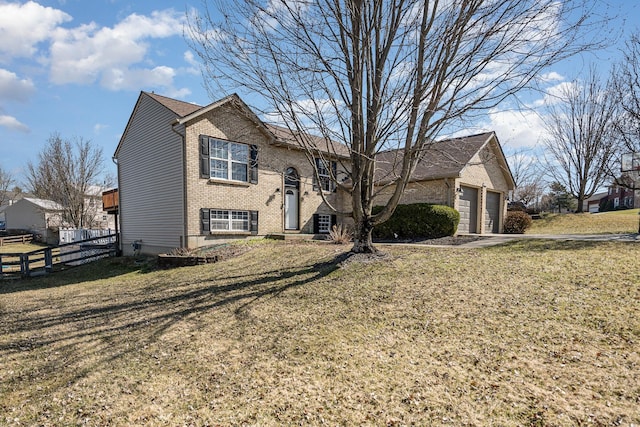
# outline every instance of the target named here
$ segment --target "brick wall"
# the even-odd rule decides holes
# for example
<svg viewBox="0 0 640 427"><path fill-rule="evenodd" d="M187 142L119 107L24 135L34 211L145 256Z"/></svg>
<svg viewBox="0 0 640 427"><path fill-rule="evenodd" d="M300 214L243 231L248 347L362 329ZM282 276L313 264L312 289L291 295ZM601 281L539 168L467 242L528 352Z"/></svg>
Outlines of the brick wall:
<svg viewBox="0 0 640 427"><path fill-rule="evenodd" d="M210 235L201 233L200 208L207 208L246 210L254 210L259 212L258 235L284 232L284 174L288 167L294 167L300 176L299 201L299 209L300 233L313 233L313 213L334 213L323 202L321 195L313 187L313 168L302 151L295 149L274 145L267 136L255 123L232 106L227 105L199 117L186 125L187 223L187 231L189 246L199 246L211 243L211 240L243 237L236 232L232 235L220 233ZM200 178L199 135L206 135L235 142L256 145L258 149L258 184L228 182ZM326 194L330 203L339 203L336 194Z"/></svg>

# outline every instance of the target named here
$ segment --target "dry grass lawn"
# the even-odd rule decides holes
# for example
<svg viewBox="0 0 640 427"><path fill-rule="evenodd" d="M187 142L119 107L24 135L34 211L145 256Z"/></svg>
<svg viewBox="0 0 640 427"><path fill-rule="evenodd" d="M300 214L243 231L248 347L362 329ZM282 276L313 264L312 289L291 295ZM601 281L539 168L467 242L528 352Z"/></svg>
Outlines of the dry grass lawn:
<svg viewBox="0 0 640 427"><path fill-rule="evenodd" d="M483 249L386 247L389 257L375 262L340 262L348 247L320 244L262 243L238 257L215 264L162 271L125 259L110 259L43 278L0 284L0 425L149 425L153 426L204 425L334 425L599 426L640 424L640 272L637 267L640 245L633 243L518 241L504 246Z"/></svg>
<svg viewBox="0 0 640 427"><path fill-rule="evenodd" d="M606 234L637 233L639 224L639 209L633 209L593 214L588 213L576 214L550 214L539 220L534 220L531 228L527 230L527 234Z"/></svg>

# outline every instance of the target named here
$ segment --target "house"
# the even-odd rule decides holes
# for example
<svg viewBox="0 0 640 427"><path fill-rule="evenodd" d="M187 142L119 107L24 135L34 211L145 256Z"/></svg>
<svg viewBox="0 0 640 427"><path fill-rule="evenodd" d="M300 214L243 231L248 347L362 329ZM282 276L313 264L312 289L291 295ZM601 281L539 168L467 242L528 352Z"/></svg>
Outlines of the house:
<svg viewBox="0 0 640 427"><path fill-rule="evenodd" d="M329 175L338 172L339 160L348 156L347 147L318 138L314 140L317 152L315 162L320 166L318 180L305 152L296 141L296 136L282 128L266 125L234 94L204 107L146 92L141 92L114 154L118 169L119 208L121 243L124 254L166 252L179 247L197 248L233 239L281 233L326 233L338 219L329 205L338 203L339 199Z"/></svg>
<svg viewBox="0 0 640 427"><path fill-rule="evenodd" d="M0 221L5 221L4 210L9 206L13 204L19 200L24 197L33 197L32 195L24 193L20 191L6 191L0 194L0 200L2 200L2 203L0 203Z"/></svg>
<svg viewBox="0 0 640 427"><path fill-rule="evenodd" d="M304 134L307 145L311 144L313 156L301 148L298 135L284 128L263 123L236 94L204 106L141 91L114 155L118 168L118 208L122 250L125 255L138 252L152 254L170 251L175 248L197 248L236 239L274 234L326 234L336 222L349 222L349 214L335 214L352 206L347 194L338 191L330 176L336 176L341 182L349 176L342 161L349 159L349 150L345 145ZM501 231L506 208L506 195L515 186L495 132L433 143L425 159L418 165L401 203L424 202L445 204L460 210L463 218L459 230L466 233L497 233ZM381 185L392 179L397 152L381 154L377 177Z"/></svg>
<svg viewBox="0 0 640 427"><path fill-rule="evenodd" d="M452 207L460 212L460 221L457 233L501 233L507 209L508 194L516 187L504 154L495 132L488 132L479 134L439 141L429 145L411 177L400 203L425 203L440 204ZM378 157L376 177L376 184L381 188L399 175L402 150L393 150L381 153ZM380 191L379 204L385 203L390 196L393 188Z"/></svg>
<svg viewBox="0 0 640 427"><path fill-rule="evenodd" d="M637 207L640 207L640 197L636 197L635 194L637 190L616 184L611 184L608 188L607 193L600 199L599 203L600 211L605 211L621 209L629 209Z"/></svg>
<svg viewBox="0 0 640 427"><path fill-rule="evenodd" d="M584 200L583 205L583 212L594 213L598 213L600 210L600 206L602 202L602 199L604 199L608 196L608 192L599 192Z"/></svg>
<svg viewBox="0 0 640 427"><path fill-rule="evenodd" d="M42 240L51 244L58 244L58 239L57 231L63 224L62 215L63 211L63 207L55 202L48 200L34 198L24 197L4 209L7 230L25 230L41 236Z"/></svg>

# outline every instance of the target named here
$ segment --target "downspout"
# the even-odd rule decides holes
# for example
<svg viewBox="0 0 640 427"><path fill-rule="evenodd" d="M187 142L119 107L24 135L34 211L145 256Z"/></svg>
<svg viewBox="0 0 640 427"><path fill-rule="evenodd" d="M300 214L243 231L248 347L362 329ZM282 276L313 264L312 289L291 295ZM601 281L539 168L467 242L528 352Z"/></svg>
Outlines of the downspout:
<svg viewBox="0 0 640 427"><path fill-rule="evenodd" d="M447 188L447 205L451 207L453 207L451 200L451 187L449 183L449 178L445 178L444 181L445 184Z"/></svg>
<svg viewBox="0 0 640 427"><path fill-rule="evenodd" d="M115 154L112 158L112 162L116 165L117 169L117 186L118 190L117 192L118 196L117 207L117 212L115 215L115 221L116 243L116 256L122 256L122 246L121 248L122 243L120 237L119 223L121 219L120 212L120 205L121 207L120 200L120 170L118 160Z"/></svg>
<svg viewBox="0 0 640 427"><path fill-rule="evenodd" d="M188 226L187 193L187 181L186 172L187 168L186 161L186 136L175 129L176 125L180 124L179 119L175 119L175 120L171 126L171 130L179 136L182 143L182 169L183 203L183 235L181 238L180 246L184 248L188 247Z"/></svg>

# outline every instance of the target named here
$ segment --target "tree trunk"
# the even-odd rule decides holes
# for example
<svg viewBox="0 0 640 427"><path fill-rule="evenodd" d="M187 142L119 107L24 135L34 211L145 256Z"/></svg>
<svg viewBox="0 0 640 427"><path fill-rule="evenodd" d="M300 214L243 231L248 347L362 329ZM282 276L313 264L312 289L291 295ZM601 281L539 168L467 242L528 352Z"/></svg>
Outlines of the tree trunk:
<svg viewBox="0 0 640 427"><path fill-rule="evenodd" d="M576 213L582 213L584 212L583 207L584 201L584 197L578 197L577 200L578 200L577 204Z"/></svg>
<svg viewBox="0 0 640 427"><path fill-rule="evenodd" d="M373 245L372 240L372 235L373 225L372 227L370 219L365 217L360 221L356 225L354 235L354 243L353 247L351 251L354 253L366 253L373 254L378 253L378 249Z"/></svg>

